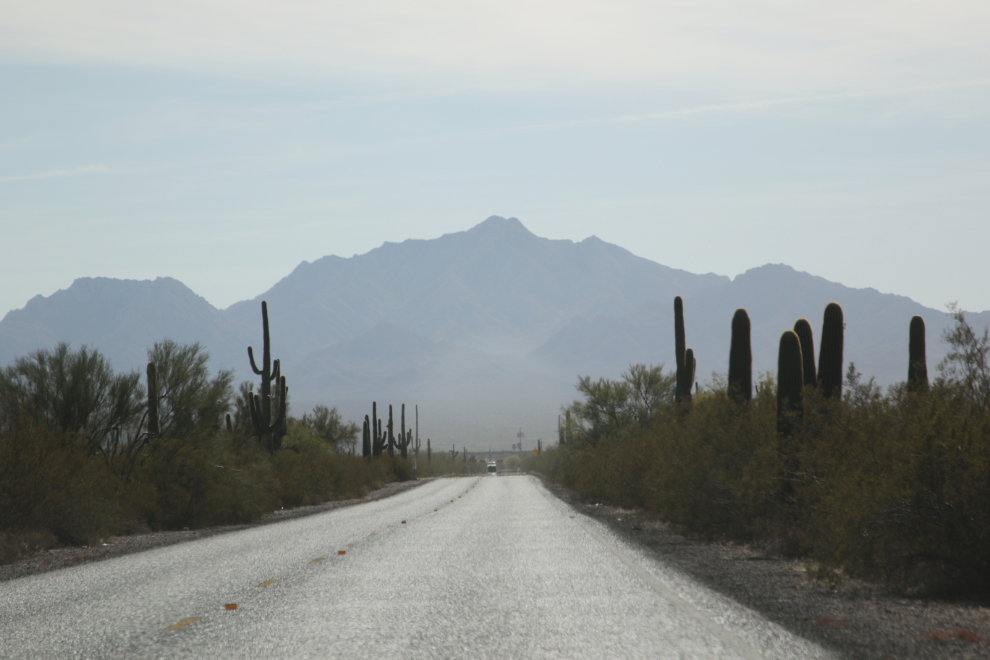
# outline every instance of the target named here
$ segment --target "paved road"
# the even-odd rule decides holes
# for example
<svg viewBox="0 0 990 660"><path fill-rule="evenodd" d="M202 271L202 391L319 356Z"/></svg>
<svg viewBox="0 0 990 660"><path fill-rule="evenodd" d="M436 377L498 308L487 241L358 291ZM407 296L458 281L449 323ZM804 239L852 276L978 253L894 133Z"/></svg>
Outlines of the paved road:
<svg viewBox="0 0 990 660"><path fill-rule="evenodd" d="M663 566L611 534L604 526L575 512L547 492L537 480L523 475L437 480L388 499L0 584L0 658L568 658L827 658L824 651Z"/></svg>

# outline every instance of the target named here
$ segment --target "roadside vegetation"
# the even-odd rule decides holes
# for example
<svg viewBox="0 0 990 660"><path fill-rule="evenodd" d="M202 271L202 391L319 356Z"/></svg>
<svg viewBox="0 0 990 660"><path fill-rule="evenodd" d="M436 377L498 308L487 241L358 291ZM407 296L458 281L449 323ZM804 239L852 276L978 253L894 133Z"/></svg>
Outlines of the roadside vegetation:
<svg viewBox="0 0 990 660"><path fill-rule="evenodd" d="M24 356L0 370L0 564L50 546L90 544L108 536L164 529L179 529L251 522L274 510L359 497L390 482L484 470L461 454L435 452L429 458L414 445L412 434L399 434L406 446L400 450L390 427L384 450L373 456L369 447L357 447L361 427L343 420L335 408L320 405L298 418L288 415L288 391L277 360L270 360L267 311L264 306L264 367L257 370L269 387L243 381L235 390L232 371L208 369L209 357L199 344L181 345L165 339L148 350L148 373L116 373L100 352L84 346L74 350L65 344Z"/></svg>
<svg viewBox="0 0 990 660"><path fill-rule="evenodd" d="M840 383L826 397L821 370L817 381L798 376L799 394L780 392L793 385L787 375L785 341L782 337L782 361L776 377L764 374L746 396L738 374L714 375L706 387L679 389L677 374L636 364L619 380L580 378L577 388L582 398L562 410L558 445L526 460L526 466L594 501L652 511L684 533L711 539L757 544L782 555L808 558L823 579L857 576L904 590L937 593L984 591L990 587L990 338L971 329L963 313L953 309L955 324L943 337L951 350L929 385L924 357L923 322L919 354L914 320L908 381L883 390L849 364Z"/></svg>

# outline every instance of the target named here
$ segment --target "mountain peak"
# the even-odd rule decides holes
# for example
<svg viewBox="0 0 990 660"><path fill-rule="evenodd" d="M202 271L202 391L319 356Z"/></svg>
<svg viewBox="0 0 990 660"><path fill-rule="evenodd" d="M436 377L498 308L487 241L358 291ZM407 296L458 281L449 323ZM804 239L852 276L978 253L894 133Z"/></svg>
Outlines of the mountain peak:
<svg viewBox="0 0 990 660"><path fill-rule="evenodd" d="M531 236L533 235L517 218L513 217L507 219L503 217L493 215L469 230L468 233L479 234L489 234L498 233L502 234L511 233L520 233Z"/></svg>

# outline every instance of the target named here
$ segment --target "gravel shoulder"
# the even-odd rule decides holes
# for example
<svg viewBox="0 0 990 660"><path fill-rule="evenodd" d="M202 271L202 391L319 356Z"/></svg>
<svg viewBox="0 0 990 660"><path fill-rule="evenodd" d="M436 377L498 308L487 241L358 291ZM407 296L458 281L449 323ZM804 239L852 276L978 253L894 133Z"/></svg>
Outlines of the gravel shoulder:
<svg viewBox="0 0 990 660"><path fill-rule="evenodd" d="M111 537L96 545L89 546L61 547L45 550L11 563L0 565L0 583L21 577L53 571L87 562L99 561L161 547L302 517L389 497L427 483L431 479L422 479L414 481L389 483L361 498L328 502L322 504L275 511L252 523L204 528L193 530L167 531Z"/></svg>
<svg viewBox="0 0 990 660"><path fill-rule="evenodd" d="M573 493L544 479L546 488L577 511L595 519L660 560L721 593L745 605L792 632L852 659L877 660L932 660L970 658L990 658L990 599L953 601L903 597L886 592L878 586L848 579L835 586L810 578L805 561L777 558L751 546L696 541L676 533L665 523L649 513L584 502Z"/></svg>

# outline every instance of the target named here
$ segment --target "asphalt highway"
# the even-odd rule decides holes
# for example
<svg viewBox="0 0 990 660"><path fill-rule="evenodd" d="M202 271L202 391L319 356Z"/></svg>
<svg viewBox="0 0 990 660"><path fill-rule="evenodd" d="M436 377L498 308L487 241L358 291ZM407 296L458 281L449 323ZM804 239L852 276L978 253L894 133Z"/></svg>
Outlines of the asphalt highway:
<svg viewBox="0 0 990 660"><path fill-rule="evenodd" d="M0 584L0 658L568 658L827 659L832 655L650 558L555 498L534 477L501 475L437 480L390 498Z"/></svg>

